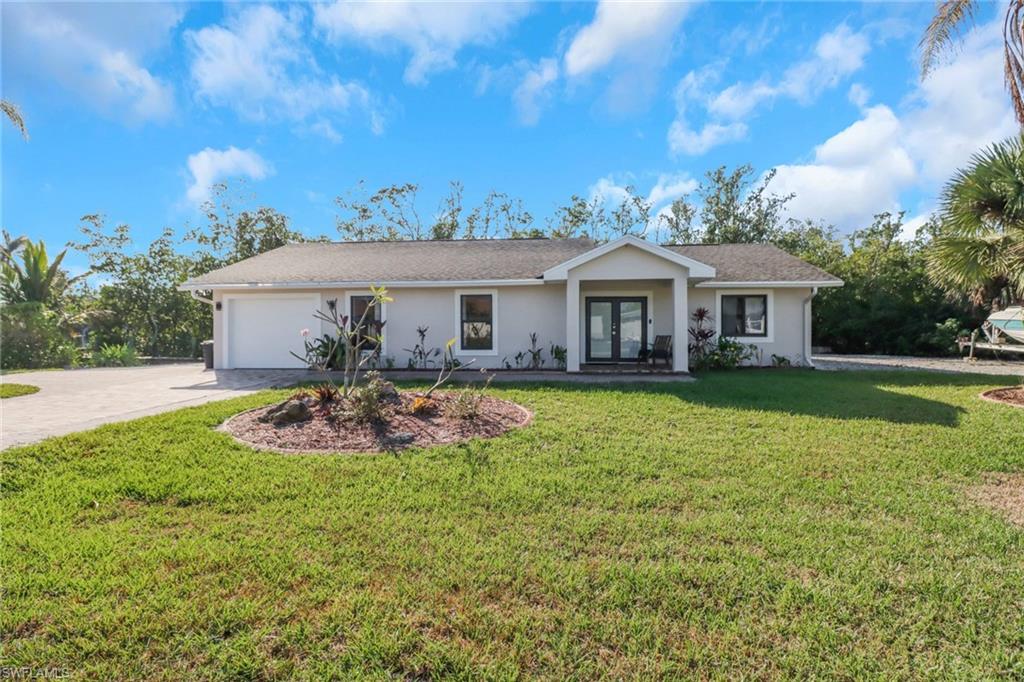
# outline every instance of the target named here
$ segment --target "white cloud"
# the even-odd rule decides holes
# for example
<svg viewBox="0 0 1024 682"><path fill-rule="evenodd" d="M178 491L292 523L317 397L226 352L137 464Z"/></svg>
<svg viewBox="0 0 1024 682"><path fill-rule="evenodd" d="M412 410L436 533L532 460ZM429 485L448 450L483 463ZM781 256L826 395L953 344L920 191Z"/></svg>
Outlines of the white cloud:
<svg viewBox="0 0 1024 682"><path fill-rule="evenodd" d="M522 80L513 93L513 98L520 120L523 124L530 125L536 124L539 119L542 105L550 96L550 89L558 77L558 65L556 59L546 58L541 60L533 67L529 68Z"/></svg>
<svg viewBox="0 0 1024 682"><path fill-rule="evenodd" d="M192 177L192 181L186 192L186 198L195 205L199 205L209 198L212 185L226 178L244 176L258 181L272 174L273 167L254 151L231 146L220 150L208 147L188 157L187 164L188 170Z"/></svg>
<svg viewBox="0 0 1024 682"><path fill-rule="evenodd" d="M915 182L917 175L914 162L906 149L900 144L903 132L901 123L892 110L882 104L868 109L863 118L817 147L812 164L784 165L776 167L777 174L771 184L771 190L781 194L795 193L796 197L788 205L789 214L802 218L825 219L843 228L865 226L873 214L898 208L900 194Z"/></svg>
<svg viewBox="0 0 1024 682"><path fill-rule="evenodd" d="M871 95L871 90L859 83L854 83L849 88L847 96L850 102L859 108L864 108L870 99Z"/></svg>
<svg viewBox="0 0 1024 682"><path fill-rule="evenodd" d="M594 20L575 35L564 57L565 69L568 76L573 77L583 76L603 68L620 59L632 61L646 61L653 57L661 57L666 50L677 28L691 8L692 3L674 2L640 2L634 3L603 0L597 5Z"/></svg>
<svg viewBox="0 0 1024 682"><path fill-rule="evenodd" d="M374 3L353 3L339 0L330 4L315 5L314 22L332 42L341 43L350 38L383 48L391 44L403 45L413 53L405 72L404 77L408 83L422 85L426 83L430 74L451 68L455 65L455 55L465 45L490 43L497 39L526 14L529 8L525 3L475 2L429 3L408 0Z"/></svg>
<svg viewBox="0 0 1024 682"><path fill-rule="evenodd" d="M866 226L874 213L901 208L901 195L911 188L935 196L941 185L981 147L1016 133L1017 127L1001 78L1002 44L999 21L974 29L965 40L962 52L949 64L937 69L924 83L918 84L899 114L886 105L877 105L864 110L862 118L817 147L811 163L779 166L770 189L780 193L796 192L797 197L789 206L790 213L799 218L825 219L844 229ZM911 220L921 224L921 215Z"/></svg>
<svg viewBox="0 0 1024 682"><path fill-rule="evenodd" d="M699 183L687 174L665 174L659 175L657 182L648 194L648 201L656 207L668 204L680 197L688 194L696 190Z"/></svg>
<svg viewBox="0 0 1024 682"><path fill-rule="evenodd" d="M711 113L723 117L738 119L747 116L762 103L780 97L787 97L802 103L810 102L828 88L834 87L845 77L857 71L862 67L870 46L865 34L854 32L844 23L823 36L817 42L812 56L789 67L778 81L773 83L766 79L750 83L737 83L727 88L709 102L708 108Z"/></svg>
<svg viewBox="0 0 1024 682"><path fill-rule="evenodd" d="M719 145L740 140L746 137L748 130L746 124L736 122L728 124L706 123L698 130L689 128L684 120L677 118L671 125L668 133L669 147L674 154L700 155Z"/></svg>
<svg viewBox="0 0 1024 682"><path fill-rule="evenodd" d="M336 75L323 75L305 42L307 38L302 26L307 14L297 6L282 12L270 4L243 8L231 14L223 25L213 25L185 33L192 59L191 70L196 96L215 105L232 107L244 118L255 120L283 119L299 122L315 119L308 129L336 141L340 138L329 117L343 114L356 107L368 110L373 128L380 128L380 114L376 111L369 91L357 82L340 80Z"/></svg>
<svg viewBox="0 0 1024 682"><path fill-rule="evenodd" d="M154 75L143 64L146 58L165 45L183 15L182 7L176 5L148 3L108 5L88 3L5 3L2 8L5 74L31 74L31 79L50 78L80 97L84 103L107 116L133 124L169 119L174 113L174 89L167 81ZM37 81L30 81L27 87L38 87Z"/></svg>
<svg viewBox="0 0 1024 682"><path fill-rule="evenodd" d="M671 203L675 200L691 193L696 190L699 185L697 181L684 172L674 174L660 174L646 196L646 200L651 206L651 224L656 223L658 214L668 211ZM617 182L611 175L598 179L589 189L589 199L610 207L615 207L630 195L628 185ZM636 187L632 192L636 193Z"/></svg>
<svg viewBox="0 0 1024 682"><path fill-rule="evenodd" d="M718 68L713 65L686 74L676 86L675 95L677 114L668 131L669 148L672 154L700 155L718 145L743 139L748 133L746 124L739 122L723 123L707 122L698 130L692 127L688 121L688 111L692 102L702 102L707 100L707 86L719 78Z"/></svg>

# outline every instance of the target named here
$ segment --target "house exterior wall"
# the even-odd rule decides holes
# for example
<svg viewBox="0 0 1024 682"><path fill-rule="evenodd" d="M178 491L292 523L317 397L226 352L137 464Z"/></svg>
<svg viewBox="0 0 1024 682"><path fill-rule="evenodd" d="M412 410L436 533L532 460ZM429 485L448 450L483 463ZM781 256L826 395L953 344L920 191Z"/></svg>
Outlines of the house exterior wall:
<svg viewBox="0 0 1024 682"><path fill-rule="evenodd" d="M717 323L721 318L719 305L720 295L745 294L765 294L771 297L771 313L768 321L771 340L743 340L759 348L760 353L760 365L771 366L773 354L787 359L795 365L809 365L807 354L810 344L810 328L809 319L805 319L805 303L812 295L812 288L724 288L716 289L699 287L689 289L689 312L691 316L700 307L706 308Z"/></svg>
<svg viewBox="0 0 1024 682"><path fill-rule="evenodd" d="M433 287L389 288L388 293L393 300L385 305L384 347L382 357L393 359L396 368L405 368L411 355L406 349L412 349L418 341L417 327L425 326L429 328L426 339L428 348L443 348L447 341L458 335L459 311L456 293L496 293L495 350L490 353L456 352L456 357L463 362L473 359L473 367L500 368L506 358L514 364L514 355L529 348L531 331L538 334L538 345L544 349L545 367L553 366L549 350L552 344L565 346L565 288L563 282L537 285L494 287ZM227 368L227 362L224 330L229 302L219 311L214 309L214 360L216 368ZM287 293L319 293L320 308L325 310L328 299L336 299L346 312L347 295L368 293L365 288L351 290L337 289L312 290L306 289L289 289ZM266 296L268 291L230 290L214 290L214 303L225 303L225 297ZM313 318L314 310L310 310L309 327L314 334L335 334L332 325L318 322Z"/></svg>
<svg viewBox="0 0 1024 682"><path fill-rule="evenodd" d="M567 346L566 281L538 285L458 288L460 292L497 291L496 346L493 354L457 354L463 362L476 357L473 367L500 368L506 358L514 364L514 355L529 348L529 333L536 332L548 367L552 366L549 349L552 344ZM385 357L393 358L396 367L405 367L410 356L408 352L418 341L417 326L428 326L427 347L441 347L458 332L458 307L455 287L389 288L393 301L385 308ZM585 331L582 313L586 296L598 293L620 292L626 295L645 291L651 294L649 335L670 334L679 344L674 308L672 282L667 278L636 279L619 277L626 274L666 275L646 259L650 255L637 251L642 258L637 260L632 253L601 268L587 268L598 261L579 266L580 274L589 273L582 281L577 280L580 313L576 321L579 343L583 344ZM769 322L773 339L753 342L761 351L761 365L771 365L773 354L785 357L795 364L806 364L810 330L804 302L813 294L811 288L752 288L743 292L772 294L772 310ZM715 319L719 319L719 294L736 293L741 290L729 288L716 289L690 286L686 289L688 314L683 330L690 325L689 316L699 307L706 307ZM227 305L213 312L215 368L225 368L224 328ZM360 287L347 292L342 289L289 289L288 293L318 293L321 309L332 297L345 307L346 294L366 292ZM268 295L268 290L214 290L213 302L225 303L225 296ZM309 327L313 333L333 333L331 326L325 323L318 326L310 309ZM674 274L686 269L666 262ZM600 260L617 256L613 252ZM596 281L588 277L604 277Z"/></svg>

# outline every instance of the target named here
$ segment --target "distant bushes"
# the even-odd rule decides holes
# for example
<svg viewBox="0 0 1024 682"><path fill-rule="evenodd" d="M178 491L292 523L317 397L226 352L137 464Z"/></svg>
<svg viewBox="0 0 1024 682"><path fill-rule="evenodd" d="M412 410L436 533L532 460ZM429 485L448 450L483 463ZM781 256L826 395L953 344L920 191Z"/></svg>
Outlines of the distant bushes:
<svg viewBox="0 0 1024 682"><path fill-rule="evenodd" d="M50 367L65 367L74 364L76 357L75 346L59 323L58 316L40 303L15 303L3 305L0 309L0 335L2 335L3 351L0 355L0 366L5 369L32 369Z"/></svg>

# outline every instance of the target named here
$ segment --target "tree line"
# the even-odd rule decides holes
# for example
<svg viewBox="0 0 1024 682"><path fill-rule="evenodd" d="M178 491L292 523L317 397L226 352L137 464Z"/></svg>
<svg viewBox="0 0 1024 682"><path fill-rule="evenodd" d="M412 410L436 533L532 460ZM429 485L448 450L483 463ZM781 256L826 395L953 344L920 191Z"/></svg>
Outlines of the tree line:
<svg viewBox="0 0 1024 682"><path fill-rule="evenodd" d="M539 224L518 199L497 191L490 192L478 206L464 206L462 183L452 182L438 209L424 220L414 184L391 185L369 193L362 184L337 199L336 237L345 240L552 238L587 237L601 242L628 234L668 243L772 243L844 279L845 287L821 291L813 307L815 342L841 352L944 354L953 352L956 335L979 324L991 299L1016 296L1009 276L985 276L981 285L965 281L963 257L966 239L978 238L977 231L964 235L964 202L957 208L954 189L947 188L944 213L905 239L903 214L879 213L872 222L844 237L831 225L787 218L785 209L792 196L770 193L771 173L759 178L751 165L710 170L691 195L680 197L656 216L653 205L629 186L614 199L573 196ZM79 239L68 245L88 256L91 276L69 277L61 265L66 249L50 262L43 243L5 235L1 293L4 303L4 367L69 364L106 345L125 345L144 355L194 357L212 332L210 310L176 288L188 278L292 242L327 240L327 235L309 236L293 228L289 217L270 207L236 208L253 202L222 184L215 187L200 224L188 224L178 233L169 228L139 249L128 225L107 226L101 215L83 215ZM1019 140L994 152L1008 173L1023 168ZM981 165L988 174L997 162L989 159ZM950 184L957 189L977 173ZM991 245L990 235L979 239Z"/></svg>

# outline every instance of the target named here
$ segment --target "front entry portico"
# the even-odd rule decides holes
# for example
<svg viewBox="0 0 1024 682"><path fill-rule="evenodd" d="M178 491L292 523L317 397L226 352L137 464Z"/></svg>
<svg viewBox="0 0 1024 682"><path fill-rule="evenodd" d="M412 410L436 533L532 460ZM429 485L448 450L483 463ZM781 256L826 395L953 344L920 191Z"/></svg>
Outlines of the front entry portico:
<svg viewBox="0 0 1024 682"><path fill-rule="evenodd" d="M715 268L635 237L622 237L545 272L545 281L566 281L566 337L567 371L579 372L582 364L625 363L635 362L640 352L650 348L656 336L672 336L672 369L677 372L688 372L688 287L692 280L700 281L715 276Z"/></svg>

